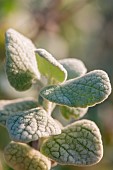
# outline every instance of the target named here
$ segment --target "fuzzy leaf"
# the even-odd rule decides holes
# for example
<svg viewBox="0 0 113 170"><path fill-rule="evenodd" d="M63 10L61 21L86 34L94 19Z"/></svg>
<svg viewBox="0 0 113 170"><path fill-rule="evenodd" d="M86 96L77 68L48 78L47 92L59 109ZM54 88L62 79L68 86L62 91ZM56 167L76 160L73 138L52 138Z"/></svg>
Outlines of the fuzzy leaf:
<svg viewBox="0 0 113 170"><path fill-rule="evenodd" d="M110 95L111 91L111 85L107 73L101 70L97 70L90 72L81 77L66 81L66 82L60 85L53 85L46 87L41 90L40 95L46 99L52 102L54 102L61 105L66 105L72 107L80 107L85 108L89 106L93 106L103 101Z"/></svg>
<svg viewBox="0 0 113 170"><path fill-rule="evenodd" d="M54 160L60 164L65 164L81 166L92 165L98 163L101 159L103 155L103 149L100 132L98 128L94 122L87 120L80 120L68 126L63 129L61 134L56 136L49 137L44 143L42 146L41 151L42 153L51 159Z"/></svg>
<svg viewBox="0 0 113 170"><path fill-rule="evenodd" d="M36 56L38 63L39 70L42 74L48 78L52 78L54 79L58 82L64 82L67 78L67 72L63 66L49 53L45 50L43 49L37 49L36 51L35 49L36 55Z"/></svg>
<svg viewBox="0 0 113 170"><path fill-rule="evenodd" d="M6 126L4 125L6 125L6 121L10 115L15 115L16 112L25 111L30 109L35 108L38 106L38 102L36 101L32 98L20 98L22 99L8 100L0 100L0 125Z"/></svg>
<svg viewBox="0 0 113 170"><path fill-rule="evenodd" d="M51 117L48 114L44 109L39 108L35 108L28 111L23 112L19 112L14 115L9 117L6 124L7 126L7 128L12 140L26 143L28 142L37 140L42 137L47 137L53 135L59 134L61 133L61 129L58 123Z"/></svg>
<svg viewBox="0 0 113 170"><path fill-rule="evenodd" d="M12 29L8 29L6 33L6 71L8 79L10 83L15 89L19 91L23 91L29 89L31 86L34 79L38 79L40 78L40 74L37 68L37 64L34 51L35 48L32 42L28 39L19 33Z"/></svg>
<svg viewBox="0 0 113 170"><path fill-rule="evenodd" d="M89 108L76 108L72 107L60 106L60 110L62 114L64 117L64 118L69 119L73 117L73 118L77 120L78 119L79 119L85 115L87 113L88 109Z"/></svg>
<svg viewBox="0 0 113 170"><path fill-rule="evenodd" d="M63 66L67 71L68 75L67 80L71 79L84 75L87 71L87 70L83 62L80 60L73 58L65 58L67 59L63 59L59 60L60 64L64 65Z"/></svg>
<svg viewBox="0 0 113 170"><path fill-rule="evenodd" d="M5 150L4 154L6 161L10 167L14 168L14 170L50 170L51 166L51 163L49 159L40 153L40 152L33 149L26 144L19 143L13 142L11 142L5 149Z"/></svg>
<svg viewBox="0 0 113 170"><path fill-rule="evenodd" d="M87 70L83 62L80 60L73 58L65 58L67 59L63 59L59 60L59 61L67 71L68 75L67 80L82 76L83 75L87 72ZM84 116L86 113L88 109L89 108L76 108L72 107L60 106L60 110L63 116L67 119L69 119L73 117L74 119L78 119Z"/></svg>

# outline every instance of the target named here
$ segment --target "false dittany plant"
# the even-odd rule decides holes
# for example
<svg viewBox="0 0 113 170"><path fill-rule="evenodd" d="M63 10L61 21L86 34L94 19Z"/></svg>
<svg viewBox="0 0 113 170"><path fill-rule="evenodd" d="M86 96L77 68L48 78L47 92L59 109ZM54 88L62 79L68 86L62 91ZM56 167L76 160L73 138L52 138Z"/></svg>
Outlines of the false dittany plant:
<svg viewBox="0 0 113 170"><path fill-rule="evenodd" d="M6 66L5 64L7 77L12 87L19 91L23 91L27 90L35 83L36 87L40 86L37 91L37 99L31 98L31 97L9 100L0 100L0 124L6 128L9 134L11 141L6 147L4 151L4 156L7 164L15 170L50 170L54 166L58 164L64 165L85 166L93 165L99 162L103 156L103 146L100 132L96 124L92 121L86 119L78 120L85 115L89 107L91 107L104 101L111 94L111 86L109 78L106 72L101 70L96 70L86 73L87 70L83 62L77 59L73 58L62 59L57 61L49 52L41 48L37 49L29 39L12 29L8 29L6 32ZM55 107L59 107L59 113L66 119L73 119L74 123L70 123L64 127L59 121L54 119L52 114Z"/></svg>

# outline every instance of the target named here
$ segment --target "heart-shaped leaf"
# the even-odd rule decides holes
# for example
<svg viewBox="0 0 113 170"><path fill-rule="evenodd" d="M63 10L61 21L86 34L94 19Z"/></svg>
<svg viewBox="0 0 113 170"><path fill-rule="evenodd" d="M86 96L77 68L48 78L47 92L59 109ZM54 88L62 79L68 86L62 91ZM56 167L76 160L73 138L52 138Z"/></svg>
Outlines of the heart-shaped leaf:
<svg viewBox="0 0 113 170"><path fill-rule="evenodd" d="M38 79L40 78L40 74L37 68L37 64L34 51L35 48L32 42L28 39L19 33L12 29L8 29L6 33L6 71L8 78L8 79L10 83L15 89L19 91L23 91L29 89L31 86L34 79Z"/></svg>
<svg viewBox="0 0 113 170"><path fill-rule="evenodd" d="M98 163L101 159L103 155L103 149L100 132L98 128L94 122L87 120L80 120L68 126L63 129L61 134L56 136L49 137L43 144L41 150L42 153L51 159L54 160L60 164L67 164L81 166L92 165Z"/></svg>
<svg viewBox="0 0 113 170"><path fill-rule="evenodd" d="M52 102L54 102L61 105L66 105L72 107L82 107L84 108L89 106L93 106L96 104L100 103L106 99L109 95L111 92L111 85L107 73L101 70L95 70L93 71L88 73L81 77L66 81L66 82L60 85L53 85L46 87L41 90L40 95L46 99Z"/></svg>
<svg viewBox="0 0 113 170"><path fill-rule="evenodd" d="M76 108L72 107L60 106L60 110L62 114L64 117L64 118L69 119L73 117L73 118L77 120L78 119L79 119L85 115L87 113L88 109L89 108Z"/></svg>
<svg viewBox="0 0 113 170"><path fill-rule="evenodd" d="M28 142L37 140L42 137L47 137L53 135L59 134L61 133L61 129L59 124L50 116L48 114L44 109L40 108L36 108L28 111L23 112L19 112L14 115L10 116L7 120L7 123L6 123L8 131L10 135L12 140L26 143Z"/></svg>
<svg viewBox="0 0 113 170"><path fill-rule="evenodd" d="M22 99L8 100L1 100L0 103L0 125L6 126L4 125L6 125L6 121L10 115L15 115L16 112L25 111L30 109L35 108L38 106L38 102L36 101L32 98L20 98Z"/></svg>
<svg viewBox="0 0 113 170"><path fill-rule="evenodd" d="M42 49L37 49L36 51L35 49L36 55L36 56L38 63L39 70L42 74L48 78L52 78L58 82L64 82L67 78L67 72L63 66L49 53L46 50Z"/></svg>
<svg viewBox="0 0 113 170"><path fill-rule="evenodd" d="M50 170L51 166L51 163L49 159L40 153L40 152L33 149L26 144L19 143L15 142L11 142L5 149L4 153L5 159L9 166L13 168L15 169L13 170Z"/></svg>
<svg viewBox="0 0 113 170"><path fill-rule="evenodd" d="M73 58L65 58L67 59L63 59L59 60L60 64L64 65L63 66L67 71L68 75L67 80L71 79L84 75L87 71L87 70L83 62L80 60Z"/></svg>

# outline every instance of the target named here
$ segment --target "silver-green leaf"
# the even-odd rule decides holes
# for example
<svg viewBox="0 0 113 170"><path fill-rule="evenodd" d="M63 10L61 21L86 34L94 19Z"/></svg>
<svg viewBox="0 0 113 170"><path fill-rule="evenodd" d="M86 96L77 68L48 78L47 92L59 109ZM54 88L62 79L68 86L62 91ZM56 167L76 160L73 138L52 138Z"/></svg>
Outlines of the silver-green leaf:
<svg viewBox="0 0 113 170"><path fill-rule="evenodd" d="M53 135L59 134L61 133L61 129L59 124L50 116L48 114L44 109L40 108L36 108L23 112L19 112L14 115L10 116L7 120L6 125L10 136L12 140L26 143L37 140L42 137L47 137Z"/></svg>
<svg viewBox="0 0 113 170"><path fill-rule="evenodd" d="M38 151L35 150L26 144L18 143L11 141L13 142L10 142L8 146L5 148L4 155L6 161L10 167L14 168L14 170L50 170L51 166L51 163L49 159L43 155Z"/></svg>
<svg viewBox="0 0 113 170"><path fill-rule="evenodd" d="M44 98L52 102L54 102L61 105L66 105L70 107L80 107L85 108L89 106L93 106L103 101L110 95L111 91L111 86L109 78L106 72L105 72L101 70L95 70L88 73L81 77L66 81L67 82L60 84L62 85L53 85L46 87L41 90L40 95Z"/></svg>
<svg viewBox="0 0 113 170"><path fill-rule="evenodd" d="M65 58L67 59L63 59L59 60L60 64L64 65L63 66L67 71L68 75L67 80L71 79L84 75L87 71L87 70L83 62L80 60L73 58Z"/></svg>
<svg viewBox="0 0 113 170"><path fill-rule="evenodd" d="M36 52L36 56L38 64L39 71L45 76L50 79L50 78L56 80L58 82L64 82L67 78L67 72L63 66L53 57L50 53L43 49L36 49L35 52Z"/></svg>
<svg viewBox="0 0 113 170"><path fill-rule="evenodd" d="M30 98L26 97L28 98L23 98L11 100L0 100L0 125L6 126L4 125L6 125L6 121L10 115L15 115L17 112L24 111L34 108L36 108L38 106L38 102L32 98Z"/></svg>
<svg viewBox="0 0 113 170"><path fill-rule="evenodd" d="M82 117L87 113L88 109L89 108L77 108L64 106L60 106L60 110L64 118L68 119L72 118L76 119L76 120L81 118Z"/></svg>
<svg viewBox="0 0 113 170"><path fill-rule="evenodd" d="M65 164L79 166L83 166L92 165L98 163L101 159L103 155L103 148L100 131L94 122L87 120L80 120L68 126L63 129L61 134L56 136L49 137L43 144L41 148L41 152L46 156L53 160L54 160L60 164Z"/></svg>
<svg viewBox="0 0 113 170"><path fill-rule="evenodd" d="M40 78L40 74L37 67L37 64L34 51L35 47L31 41L27 38L22 35L16 31L12 29L8 29L6 32L6 71L8 79L10 83L15 89L19 91L23 91L29 89L31 86L34 80L34 79L38 79Z"/></svg>

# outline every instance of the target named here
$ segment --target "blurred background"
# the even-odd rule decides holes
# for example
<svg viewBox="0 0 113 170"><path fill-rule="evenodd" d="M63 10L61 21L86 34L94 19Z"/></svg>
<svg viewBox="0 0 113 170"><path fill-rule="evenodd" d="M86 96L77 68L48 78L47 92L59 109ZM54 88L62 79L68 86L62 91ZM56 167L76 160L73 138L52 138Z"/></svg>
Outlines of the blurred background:
<svg viewBox="0 0 113 170"><path fill-rule="evenodd" d="M9 28L13 28L31 39L35 44L37 48L43 48L47 50L54 55L56 59L68 58L69 57L81 59L85 64L89 72L90 71L96 69L101 69L105 70L108 74L110 78L112 85L113 83L113 0L23 0L0 0L0 99L12 99L21 97L26 96L35 96L36 92L35 92L34 88L22 93L15 91L9 84L6 77L4 68L5 60L5 50L4 35L5 31ZM104 148L104 156L101 162L94 166L90 167L60 166L60 165L52 169L57 170L113 170L113 94L111 94L108 100L101 104L89 109L89 110L85 117L96 122L96 123L100 129L102 135ZM6 131L3 127L0 127L0 170L13 170L5 164L3 157L3 150L9 141L9 137Z"/></svg>

